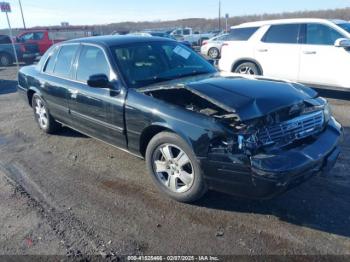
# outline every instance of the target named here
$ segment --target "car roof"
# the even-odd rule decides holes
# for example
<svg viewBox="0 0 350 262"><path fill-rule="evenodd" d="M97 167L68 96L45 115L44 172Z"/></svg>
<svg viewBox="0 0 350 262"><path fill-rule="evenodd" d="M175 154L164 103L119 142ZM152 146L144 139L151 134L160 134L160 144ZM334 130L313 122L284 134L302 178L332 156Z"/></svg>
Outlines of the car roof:
<svg viewBox="0 0 350 262"><path fill-rule="evenodd" d="M64 42L65 43L88 43L102 45L107 46L111 46L126 45L136 43L145 43L163 41L175 41L170 39L160 37L156 37L128 35L108 35L106 36L98 36L92 37L82 38L71 40Z"/></svg>
<svg viewBox="0 0 350 262"><path fill-rule="evenodd" d="M346 23L348 22L343 20L329 19L309 18L296 18L294 19L286 19L272 20L260 21L244 23L236 26L231 27L232 29L236 28L253 27L260 27L266 25L282 24L289 23L332 23L337 24Z"/></svg>

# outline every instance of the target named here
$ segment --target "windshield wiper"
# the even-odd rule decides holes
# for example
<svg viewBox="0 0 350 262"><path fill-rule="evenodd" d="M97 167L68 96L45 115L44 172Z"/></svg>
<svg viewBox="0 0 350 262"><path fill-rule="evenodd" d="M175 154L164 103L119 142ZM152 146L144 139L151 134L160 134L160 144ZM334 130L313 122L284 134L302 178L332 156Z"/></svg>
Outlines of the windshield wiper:
<svg viewBox="0 0 350 262"><path fill-rule="evenodd" d="M140 80L136 80L133 82L140 84L140 83L145 84L150 84L159 82L163 82L173 80L179 78L191 76L194 76L204 74L208 74L211 72L205 71L195 71L185 74L181 74L175 75L171 77L160 77L156 76L149 78Z"/></svg>
<svg viewBox="0 0 350 262"><path fill-rule="evenodd" d="M140 80L136 80L133 82L138 83L154 83L168 81L173 80L174 78L158 77L151 77L153 78L149 78Z"/></svg>
<svg viewBox="0 0 350 262"><path fill-rule="evenodd" d="M211 72L205 71L195 71L185 74L181 74L177 77L182 77L193 76L205 74L209 74Z"/></svg>

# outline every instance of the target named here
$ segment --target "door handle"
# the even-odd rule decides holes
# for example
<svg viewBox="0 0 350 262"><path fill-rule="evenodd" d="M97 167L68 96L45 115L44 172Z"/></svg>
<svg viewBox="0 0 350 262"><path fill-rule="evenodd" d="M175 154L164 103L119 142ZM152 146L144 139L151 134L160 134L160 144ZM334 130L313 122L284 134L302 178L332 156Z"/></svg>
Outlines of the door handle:
<svg viewBox="0 0 350 262"><path fill-rule="evenodd" d="M304 51L303 53L307 55L314 55L318 53L315 51Z"/></svg>
<svg viewBox="0 0 350 262"><path fill-rule="evenodd" d="M259 52L268 52L268 49L258 49Z"/></svg>
<svg viewBox="0 0 350 262"><path fill-rule="evenodd" d="M79 92L78 90L74 89L69 89L70 95L72 99L76 99Z"/></svg>

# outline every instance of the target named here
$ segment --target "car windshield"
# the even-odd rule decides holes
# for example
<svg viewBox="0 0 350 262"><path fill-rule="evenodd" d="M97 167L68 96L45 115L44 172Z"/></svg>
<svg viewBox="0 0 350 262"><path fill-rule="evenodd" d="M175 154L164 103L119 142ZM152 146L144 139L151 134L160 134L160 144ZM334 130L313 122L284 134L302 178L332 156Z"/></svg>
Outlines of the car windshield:
<svg viewBox="0 0 350 262"><path fill-rule="evenodd" d="M342 23L337 25L340 27L349 33L350 33L350 23Z"/></svg>
<svg viewBox="0 0 350 262"><path fill-rule="evenodd" d="M199 55L190 49L176 42L149 42L147 43L137 43L132 45L112 47L112 52L115 56L116 60L121 72L126 80L129 86L136 88L155 83L174 79L187 76L193 76L201 74L207 74L216 72L216 69L212 65Z"/></svg>

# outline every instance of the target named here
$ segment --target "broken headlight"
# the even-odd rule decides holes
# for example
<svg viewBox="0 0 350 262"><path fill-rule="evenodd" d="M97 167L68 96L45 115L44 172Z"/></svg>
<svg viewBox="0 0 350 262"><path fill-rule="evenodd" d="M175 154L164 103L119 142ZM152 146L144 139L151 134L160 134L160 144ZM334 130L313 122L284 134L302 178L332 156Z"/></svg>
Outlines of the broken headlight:
<svg viewBox="0 0 350 262"><path fill-rule="evenodd" d="M323 109L324 115L325 124L328 123L328 122L330 119L332 115L331 109L327 101L325 101L325 104Z"/></svg>
<svg viewBox="0 0 350 262"><path fill-rule="evenodd" d="M252 154L259 148L259 143L256 135L254 134L245 134L243 135L238 135L237 138L238 149L241 150L242 150L246 153L251 155Z"/></svg>

